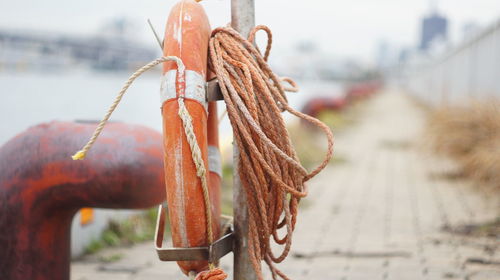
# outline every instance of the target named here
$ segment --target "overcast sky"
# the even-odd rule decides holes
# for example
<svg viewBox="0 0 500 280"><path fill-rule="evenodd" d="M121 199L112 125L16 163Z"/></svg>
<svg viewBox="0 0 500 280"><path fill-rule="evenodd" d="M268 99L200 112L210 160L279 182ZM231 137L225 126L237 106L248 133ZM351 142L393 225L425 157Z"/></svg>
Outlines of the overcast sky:
<svg viewBox="0 0 500 280"><path fill-rule="evenodd" d="M385 40L394 45L401 46L415 46L419 33L419 19L429 11L429 1L425 0L256 0L256 23L270 26L275 36L276 50L284 49L300 40L311 40L317 42L322 50L337 55L368 59L372 57L378 42ZM121 17L128 17L141 24L138 37L148 44L156 44L146 24L146 19L150 18L161 33L170 8L176 1L172 0L57 0L0 0L0 29L10 28L34 30L55 31L64 33L87 34L97 33L104 22L112 18ZM438 4L438 10L449 18L452 38L456 39L460 37L461 29L465 23L472 21L483 26L490 24L500 16L500 0L441 0ZM202 0L210 19L213 27L223 25L230 21L230 7L229 0Z"/></svg>

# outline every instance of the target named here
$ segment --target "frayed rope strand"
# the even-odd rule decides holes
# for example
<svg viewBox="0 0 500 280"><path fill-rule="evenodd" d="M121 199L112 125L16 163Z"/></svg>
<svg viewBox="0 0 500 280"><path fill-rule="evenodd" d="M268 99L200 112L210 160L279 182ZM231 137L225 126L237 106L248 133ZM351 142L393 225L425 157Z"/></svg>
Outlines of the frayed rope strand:
<svg viewBox="0 0 500 280"><path fill-rule="evenodd" d="M183 73L185 68L181 59L175 56L168 56L159 58L145 65L132 74L129 78L125 83L119 92L114 101L111 105L103 118L99 123L94 132L92 136L82 149L76 152L72 157L73 160L83 160L88 152L91 148L99 136L110 117L113 112L116 108L120 102L122 98L136 78L140 76L145 72L149 70L159 64L164 62L171 61L175 61L177 65L179 72Z"/></svg>
<svg viewBox="0 0 500 280"><path fill-rule="evenodd" d="M201 181L202 188L205 205L205 213L207 221L207 239L210 245L214 240L212 226L212 216L210 204L210 198L207 179L206 175L207 173L204 163L201 150L197 141L192 122L192 118L184 103L184 96L178 96L179 109L178 114L182 121L187 140L190 146L193 162L195 163L197 174ZM142 74L157 65L167 61L175 61L177 64L177 70L182 76L185 70L185 67L180 58L173 56L168 56L157 59L149 63L136 71L126 82L111 105L107 112L96 128L91 138L83 148L72 156L73 160L81 160L85 158L86 154L90 149L100 134L111 115L134 80ZM209 263L209 270L206 279L225 279L225 273L216 268L213 263Z"/></svg>

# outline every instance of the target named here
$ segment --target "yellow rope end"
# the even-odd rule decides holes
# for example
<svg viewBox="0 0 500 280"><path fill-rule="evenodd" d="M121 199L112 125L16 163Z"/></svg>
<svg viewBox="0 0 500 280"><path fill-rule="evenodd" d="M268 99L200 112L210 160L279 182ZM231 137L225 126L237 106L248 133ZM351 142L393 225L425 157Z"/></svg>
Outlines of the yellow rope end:
<svg viewBox="0 0 500 280"><path fill-rule="evenodd" d="M72 158L74 160L83 160L85 158L86 154L84 151L79 151L73 155Z"/></svg>

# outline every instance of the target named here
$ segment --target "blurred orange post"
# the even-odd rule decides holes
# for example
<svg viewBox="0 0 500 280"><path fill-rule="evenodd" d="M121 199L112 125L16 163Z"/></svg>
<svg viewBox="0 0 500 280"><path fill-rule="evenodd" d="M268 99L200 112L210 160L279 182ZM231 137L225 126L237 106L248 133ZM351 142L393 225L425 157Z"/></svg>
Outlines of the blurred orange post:
<svg viewBox="0 0 500 280"><path fill-rule="evenodd" d="M82 208L80 211L80 225L84 226L89 224L93 222L94 220L94 212L93 208Z"/></svg>

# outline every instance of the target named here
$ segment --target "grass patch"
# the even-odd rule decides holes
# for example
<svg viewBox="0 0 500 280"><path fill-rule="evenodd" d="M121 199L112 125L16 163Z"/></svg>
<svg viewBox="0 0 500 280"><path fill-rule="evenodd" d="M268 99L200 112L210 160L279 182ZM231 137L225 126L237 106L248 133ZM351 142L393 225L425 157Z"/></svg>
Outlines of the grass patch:
<svg viewBox="0 0 500 280"><path fill-rule="evenodd" d="M332 158L330 162L330 164L336 165L337 164L344 164L349 162L347 158L344 156L339 154L335 154Z"/></svg>
<svg viewBox="0 0 500 280"><path fill-rule="evenodd" d="M306 169L310 169L318 165L323 159L326 152L326 141L321 133L316 130L301 123L297 123L292 125L289 125L288 130L298 156L302 164Z"/></svg>
<svg viewBox="0 0 500 280"><path fill-rule="evenodd" d="M412 147L412 143L410 141L400 140L389 140L388 139L380 141L380 146L386 149L391 150L406 150Z"/></svg>
<svg viewBox="0 0 500 280"><path fill-rule="evenodd" d="M129 246L144 241L153 240L155 231L157 212L157 208L155 207L147 210L140 214L134 215L122 221L110 220L106 229L101 234L99 238L92 240L88 246L84 250L85 254L93 254L98 252L104 248L122 246Z"/></svg>
<svg viewBox="0 0 500 280"><path fill-rule="evenodd" d="M346 127L352 120L347 118L345 113L339 111L325 110L321 112L320 112L318 116L318 118L331 128L333 130L338 130Z"/></svg>
<svg viewBox="0 0 500 280"><path fill-rule="evenodd" d="M454 170L450 170L452 171L440 172L433 172L429 173L429 178L433 180L440 181L458 181L464 179L465 177L464 173L460 171Z"/></svg>
<svg viewBox="0 0 500 280"><path fill-rule="evenodd" d="M103 248L104 248L104 244L102 240L98 239L94 239L88 244L84 251L86 255L87 254L93 254L98 252L99 251Z"/></svg>
<svg viewBox="0 0 500 280"><path fill-rule="evenodd" d="M320 130L303 121L289 124L288 127L289 134L298 156L303 166L307 169L313 168L321 163L327 150L327 145L325 136ZM318 119L325 123L332 131L335 135L354 125L358 119L364 105L364 102L360 102L342 111L324 111L319 114ZM330 164L343 164L349 161L347 158L341 155L333 153L334 154L330 161Z"/></svg>
<svg viewBox="0 0 500 280"><path fill-rule="evenodd" d="M444 231L449 232L456 234L468 236L487 237L492 238L496 238L496 239L500 238L500 217L498 217L492 221L484 223L478 224L470 224L460 225L455 227L447 228L443 229Z"/></svg>
<svg viewBox="0 0 500 280"><path fill-rule="evenodd" d="M99 257L99 261L105 263L112 263L120 260L125 256L121 253L115 253L117 254L112 254L108 256L101 256Z"/></svg>
<svg viewBox="0 0 500 280"><path fill-rule="evenodd" d="M233 196L233 166L232 161L228 163L224 162L222 169L223 173L222 183L221 190L221 214L226 215L233 216L233 202L232 204Z"/></svg>
<svg viewBox="0 0 500 280"><path fill-rule="evenodd" d="M318 118L320 120L330 127L334 133L340 132L356 123L363 111L366 106L366 102L362 101L352 103L346 108L340 111L326 110L319 113Z"/></svg>
<svg viewBox="0 0 500 280"><path fill-rule="evenodd" d="M301 199L299 204L299 208L303 210L305 209L309 209L313 204L311 200L309 199Z"/></svg>
<svg viewBox="0 0 500 280"><path fill-rule="evenodd" d="M464 175L475 179L481 182L483 186L488 186L496 192L500 191L500 102L497 100L489 100L480 102L476 101L465 104L438 108L430 113L427 124L427 135L432 148L436 152L456 159L460 166L460 170Z"/></svg>

